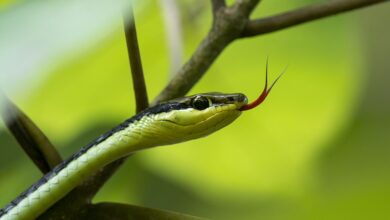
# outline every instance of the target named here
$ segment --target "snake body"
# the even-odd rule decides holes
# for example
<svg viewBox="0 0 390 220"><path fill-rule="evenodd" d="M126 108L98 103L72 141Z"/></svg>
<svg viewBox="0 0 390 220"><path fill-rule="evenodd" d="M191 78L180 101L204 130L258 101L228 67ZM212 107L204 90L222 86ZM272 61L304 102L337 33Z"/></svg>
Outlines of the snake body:
<svg viewBox="0 0 390 220"><path fill-rule="evenodd" d="M88 177L107 164L131 153L152 147L173 144L206 136L233 122L241 113L240 109L247 104L247 98L242 94L205 93L173 100L149 108L127 120L81 149L44 176L4 208L0 210L0 220L16 220L35 219Z"/></svg>

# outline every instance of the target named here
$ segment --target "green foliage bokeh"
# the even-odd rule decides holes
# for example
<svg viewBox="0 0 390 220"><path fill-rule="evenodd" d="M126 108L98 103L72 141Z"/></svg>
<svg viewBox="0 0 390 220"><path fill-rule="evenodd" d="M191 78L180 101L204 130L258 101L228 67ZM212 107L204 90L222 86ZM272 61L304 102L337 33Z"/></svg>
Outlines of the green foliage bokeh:
<svg viewBox="0 0 390 220"><path fill-rule="evenodd" d="M353 190L348 195L348 185L331 188L324 187L326 181L320 176L324 173L332 173L332 167L321 167L322 158L335 144L350 126L356 114L367 76L364 43L359 22L359 14L339 16L259 37L240 40L229 46L190 93L217 91L224 92L243 92L251 101L262 91L266 57L269 56L270 76L272 80L289 63L287 72L276 86L266 102L257 109L245 113L233 124L209 137L181 144L144 151L130 158L128 162L98 196L96 201L117 201L157 208L164 208L195 215L224 219L305 219L356 219L353 209L362 205L379 216L386 216L386 212L378 212L388 201L379 198L369 190L360 194ZM15 98L20 107L36 122L65 155L69 155L94 137L132 115L135 109L124 37L119 21L117 30L89 51L48 71L48 75L32 93ZM161 9L155 1L151 1L136 13L138 31L145 75L150 98L155 97L169 80L169 60ZM20 151L13 150L12 157L16 159L0 170L0 204L4 205L40 176L38 172ZM209 5L206 1L195 2L202 10L190 13L190 3L181 3L183 30L184 48L187 59L205 35L211 22ZM302 5L302 1L291 1L283 6L265 1L252 17L262 16ZM366 206L365 200L373 201L373 207ZM0 145L8 145L7 138ZM3 159L0 164L7 164L8 160ZM8 151L7 147L2 147L1 151Z"/></svg>

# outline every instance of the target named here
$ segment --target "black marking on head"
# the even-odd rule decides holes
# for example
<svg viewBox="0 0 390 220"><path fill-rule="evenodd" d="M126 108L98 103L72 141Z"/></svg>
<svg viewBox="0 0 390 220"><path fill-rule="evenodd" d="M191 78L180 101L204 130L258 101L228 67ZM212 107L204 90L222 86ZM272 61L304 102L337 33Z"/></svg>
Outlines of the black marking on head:
<svg viewBox="0 0 390 220"><path fill-rule="evenodd" d="M48 182L52 178L57 175L60 171L67 167L71 162L77 159L86 152L93 147L101 143L113 135L113 134L126 128L131 124L139 120L145 116L157 114L164 112L169 112L173 110L187 109L191 107L189 104L180 102L169 102L167 103L162 103L147 109L128 119L111 130L105 133L87 145L82 148L67 159L55 167L51 171L46 174L40 179L17 197L6 206L0 210L0 218L4 215L17 205L24 199L29 195L35 191L41 186Z"/></svg>

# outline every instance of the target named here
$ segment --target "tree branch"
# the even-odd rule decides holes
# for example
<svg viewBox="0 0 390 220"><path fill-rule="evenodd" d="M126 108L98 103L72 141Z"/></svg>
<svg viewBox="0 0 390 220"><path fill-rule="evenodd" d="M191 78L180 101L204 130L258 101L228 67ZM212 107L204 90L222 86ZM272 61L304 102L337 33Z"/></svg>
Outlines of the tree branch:
<svg viewBox="0 0 390 220"><path fill-rule="evenodd" d="M154 101L152 105L156 104L156 103L185 95L199 80L224 49L230 43L241 35L242 31L245 27L246 23L251 12L259 1L260 0L242 0L237 2L232 6L219 11L214 18L213 25L211 29L206 37L192 56L172 79L160 94Z"/></svg>
<svg viewBox="0 0 390 220"><path fill-rule="evenodd" d="M251 13L255 8L260 1L261 0L237 0L234 5L233 7L236 7L236 10L238 10L242 12L243 14L247 15L247 19L249 19L249 16Z"/></svg>
<svg viewBox="0 0 390 220"><path fill-rule="evenodd" d="M148 101L147 92L144 77L141 59L138 43L135 22L133 14L134 13L130 1L129 5L129 9L128 13L124 13L124 25L125 35L127 47L131 70L133 82L133 88L136 100L136 111L137 113L147 108L149 104Z"/></svg>
<svg viewBox="0 0 390 220"><path fill-rule="evenodd" d="M216 18L214 17L216 17L219 10L224 8L226 7L226 3L225 0L211 0L212 11L214 19Z"/></svg>
<svg viewBox="0 0 390 220"><path fill-rule="evenodd" d="M3 110L2 108L1 114L3 121L24 151L34 163L41 171L43 174L48 172L57 165L62 162L62 158L56 149L45 135L31 119L26 115L10 100L6 96L0 92L1 99L5 102L5 106Z"/></svg>
<svg viewBox="0 0 390 220"><path fill-rule="evenodd" d="M316 5L312 5L308 6L302 8L266 18L259 19L248 22L248 23L241 36L242 37L250 37L272 32L290 27L296 25L315 20L348 11L383 2L386 2L386 0L333 0Z"/></svg>

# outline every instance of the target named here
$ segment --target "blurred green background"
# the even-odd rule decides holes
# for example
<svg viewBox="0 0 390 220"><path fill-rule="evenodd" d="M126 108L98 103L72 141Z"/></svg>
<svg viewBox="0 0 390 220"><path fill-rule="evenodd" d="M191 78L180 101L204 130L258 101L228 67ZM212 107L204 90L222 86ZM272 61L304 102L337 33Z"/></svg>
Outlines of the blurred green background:
<svg viewBox="0 0 390 220"><path fill-rule="evenodd" d="M390 4L381 4L354 12L340 15L259 37L236 41L227 48L197 85L191 90L190 94L213 91L245 93L251 101L262 91L266 57L270 56L270 72L273 79L289 63L289 68L264 104L257 109L245 113L232 125L206 138L172 146L157 148L141 152L131 157L115 176L106 184L95 200L121 202L174 211L216 219L390 219L390 109L389 40ZM75 47L73 53L63 54L63 60L54 60L41 70L44 74L28 92L8 92L10 97L37 123L62 153L66 157L104 132L134 114L135 109L128 63L120 15L113 32L101 34L105 37L85 51ZM136 19L145 75L150 99L157 95L169 79L169 49L166 42L166 30L159 2L150 0L137 7ZM40 173L18 147L15 141L1 124L0 129L0 206L3 206L40 177ZM185 61L189 57L209 29L211 21L209 1L178 1L181 18ZM283 3L263 1L251 17L265 16L320 1L296 0ZM1 5L1 13L23 6L24 2L11 1Z"/></svg>

